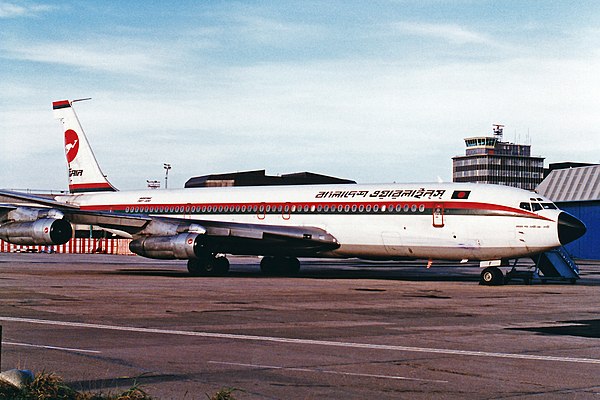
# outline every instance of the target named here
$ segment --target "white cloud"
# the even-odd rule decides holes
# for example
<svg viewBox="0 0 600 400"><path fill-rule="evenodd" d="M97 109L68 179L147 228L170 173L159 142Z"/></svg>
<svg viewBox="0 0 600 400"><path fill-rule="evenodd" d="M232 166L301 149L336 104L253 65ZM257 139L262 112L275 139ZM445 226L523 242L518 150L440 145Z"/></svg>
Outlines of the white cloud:
<svg viewBox="0 0 600 400"><path fill-rule="evenodd" d="M56 9L56 7L48 5L38 4L24 5L20 5L12 3L4 2L0 2L0 18L8 18L27 17L36 15L44 12L48 12Z"/></svg>
<svg viewBox="0 0 600 400"><path fill-rule="evenodd" d="M168 56L164 54L164 48L153 48L152 43L123 43L118 40L107 38L98 41L83 43L50 42L33 44L8 42L0 46L3 51L2 57L15 60L28 61L65 65L120 74L159 74L159 70L167 66Z"/></svg>
<svg viewBox="0 0 600 400"><path fill-rule="evenodd" d="M401 34L433 38L442 40L449 43L462 45L467 44L475 44L493 46L501 45L488 36L474 31L469 30L459 25L453 24L438 24L419 22L399 22L392 24L393 31Z"/></svg>
<svg viewBox="0 0 600 400"><path fill-rule="evenodd" d="M280 45L294 41L305 41L310 38L319 37L323 32L323 28L315 25L286 22L279 20L241 14L234 17L234 22L238 25L234 28L239 32L241 38L248 38L255 42L272 45L275 44Z"/></svg>

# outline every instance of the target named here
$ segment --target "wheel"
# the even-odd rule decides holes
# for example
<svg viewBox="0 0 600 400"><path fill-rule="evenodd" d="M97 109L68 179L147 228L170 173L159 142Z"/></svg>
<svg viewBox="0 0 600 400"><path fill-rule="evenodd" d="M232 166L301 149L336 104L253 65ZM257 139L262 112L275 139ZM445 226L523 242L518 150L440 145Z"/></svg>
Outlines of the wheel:
<svg viewBox="0 0 600 400"><path fill-rule="evenodd" d="M193 276L202 276L205 270L203 260L197 259L189 259L187 264L187 268L190 275Z"/></svg>
<svg viewBox="0 0 600 400"><path fill-rule="evenodd" d="M225 275L229 272L230 264L227 258L223 256L213 258L212 263L214 267L214 272L219 275Z"/></svg>
<svg viewBox="0 0 600 400"><path fill-rule="evenodd" d="M261 260L260 265L261 272L265 275L270 276L275 274L276 270L275 258L266 256Z"/></svg>
<svg viewBox="0 0 600 400"><path fill-rule="evenodd" d="M225 256L215 257L211 255L210 256L197 259L192 259L188 260L187 268L191 276L208 276L225 275L229 270L230 263Z"/></svg>
<svg viewBox="0 0 600 400"><path fill-rule="evenodd" d="M495 267L488 267L483 270L480 277L480 284L492 286L493 285L500 285L504 283L504 276L502 272L499 268Z"/></svg>
<svg viewBox="0 0 600 400"><path fill-rule="evenodd" d="M285 271L287 275L289 275L294 276L298 274L300 270L300 262L297 258L293 257L287 257L285 261Z"/></svg>

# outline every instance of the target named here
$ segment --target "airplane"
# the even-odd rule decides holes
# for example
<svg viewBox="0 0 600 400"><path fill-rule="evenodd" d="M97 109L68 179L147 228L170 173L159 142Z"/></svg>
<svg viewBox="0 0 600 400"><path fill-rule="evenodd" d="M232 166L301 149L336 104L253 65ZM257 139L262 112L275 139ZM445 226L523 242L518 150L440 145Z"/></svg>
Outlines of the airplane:
<svg viewBox="0 0 600 400"><path fill-rule="evenodd" d="M263 256L259 268L267 275L296 274L300 268L299 257L356 258L371 260L423 259L428 260L477 260L489 266L481 272L481 284L496 285L504 282L503 272L497 267L499 261L533 256L576 240L587 231L581 220L561 210L550 200L533 192L506 186L485 184L441 183L356 184L259 187L208 187L175 189L118 191L102 172L73 107L77 100L52 102L55 117L63 124L70 193L49 198L0 189L0 195L26 202L30 205L8 204L0 205L0 240L23 245L56 245L66 243L73 235L72 224L94 225L131 240L129 247L132 252L148 258L186 260L189 273L194 276L226 275L230 267L226 254Z"/></svg>

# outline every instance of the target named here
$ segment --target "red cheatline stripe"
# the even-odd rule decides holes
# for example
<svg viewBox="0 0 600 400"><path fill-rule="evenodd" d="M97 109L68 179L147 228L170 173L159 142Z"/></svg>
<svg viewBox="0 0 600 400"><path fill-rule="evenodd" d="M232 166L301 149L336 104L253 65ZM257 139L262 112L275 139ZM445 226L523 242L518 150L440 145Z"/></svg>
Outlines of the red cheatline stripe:
<svg viewBox="0 0 600 400"><path fill-rule="evenodd" d="M52 103L53 107L53 109L56 109L67 108L71 106L69 101L67 100L64 100L60 101L56 101Z"/></svg>
<svg viewBox="0 0 600 400"><path fill-rule="evenodd" d="M71 189L84 189L105 188L112 188L109 183L103 182L101 183L93 183L77 184L73 184L69 185L70 190Z"/></svg>
<svg viewBox="0 0 600 400"><path fill-rule="evenodd" d="M77 184L73 184L69 185L69 189L71 193L88 192L112 191L116 191L109 183L104 182L102 183L93 183Z"/></svg>
<svg viewBox="0 0 600 400"><path fill-rule="evenodd" d="M248 213L252 213L253 207L264 207L261 213L266 212L266 206L270 207L269 213L278 213L277 208L289 206L287 213L291 212L291 207L303 208L307 205L310 209L309 213L323 213L327 211L313 211L311 207L328 206L331 212L337 214L345 214L345 211L341 212L336 211L338 206L378 206L381 210L382 206L408 205L410 207L424 205L428 210L441 204L446 211L455 210L467 210L495 212L501 212L523 217L528 217L551 221L547 218L525 210L496 204L458 201L454 202L426 201L412 201L408 202L394 201L378 201L376 202L316 202L240 203L189 203L155 204L141 203L131 204L82 206L81 210L98 211L110 211L125 212L125 208L130 208L133 214L136 207L140 209L137 213L146 213L145 208L154 208L150 213L161 213L158 209L163 208L162 213L169 213L171 208L180 207L178 214L190 214L188 208L195 207L194 213L237 213L232 208L245 206ZM218 211L219 207L227 207L228 211ZM376 211L379 214L386 214L387 211ZM360 212L353 211L349 214L360 214ZM211 206L211 212L204 209ZM424 215L420 212L416 215Z"/></svg>

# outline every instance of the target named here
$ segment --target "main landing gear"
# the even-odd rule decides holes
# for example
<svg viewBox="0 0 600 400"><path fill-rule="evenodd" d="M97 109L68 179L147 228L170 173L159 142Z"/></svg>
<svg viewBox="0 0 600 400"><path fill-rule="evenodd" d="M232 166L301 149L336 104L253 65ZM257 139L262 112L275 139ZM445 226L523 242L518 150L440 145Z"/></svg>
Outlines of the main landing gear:
<svg viewBox="0 0 600 400"><path fill-rule="evenodd" d="M199 258L188 260L187 268L191 276L222 276L227 275L230 265L228 260L224 255L207 254ZM261 271L264 275L271 276L293 276L297 275L300 269L300 263L298 259L294 257L272 256L266 256L261 260L260 267Z"/></svg>
<svg viewBox="0 0 600 400"><path fill-rule="evenodd" d="M195 276L222 276L227 274L229 270L230 264L228 260L225 256L218 256L211 254L207 254L206 256L196 259L189 259L187 266L190 275Z"/></svg>

